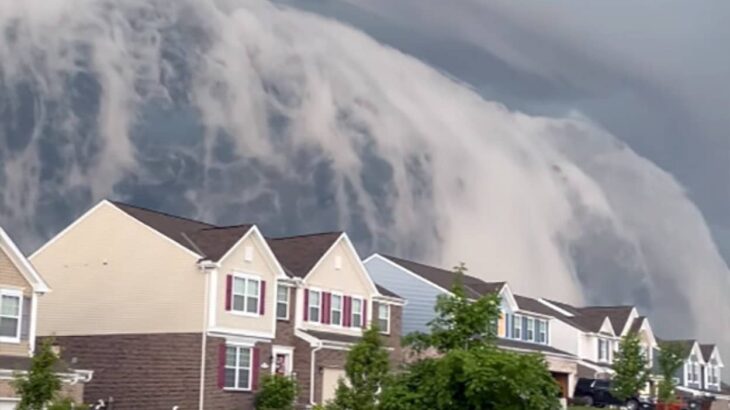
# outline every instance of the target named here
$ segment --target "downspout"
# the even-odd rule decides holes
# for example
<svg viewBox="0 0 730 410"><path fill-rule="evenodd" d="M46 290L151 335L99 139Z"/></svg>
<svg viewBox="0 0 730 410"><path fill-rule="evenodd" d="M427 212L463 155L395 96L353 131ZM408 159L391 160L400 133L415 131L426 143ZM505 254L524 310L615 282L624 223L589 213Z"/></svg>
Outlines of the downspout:
<svg viewBox="0 0 730 410"><path fill-rule="evenodd" d="M37 316L38 301L39 293L34 291L32 292L31 301L30 324L29 329L29 352L31 356L35 353L36 338Z"/></svg>
<svg viewBox="0 0 730 410"><path fill-rule="evenodd" d="M315 378L316 360L315 362L316 356L316 352L323 348L323 342L318 340L318 346L313 349L311 353L311 363L310 386L310 404L315 405L314 395L315 389Z"/></svg>
<svg viewBox="0 0 730 410"><path fill-rule="evenodd" d="M205 380L206 361L207 341L207 335L209 311L210 276L211 274L206 264L201 264L201 267L206 276L205 280L204 308L204 312L203 329L201 339L201 347L200 368L199 381L200 379L199 390L199 410L204 410Z"/></svg>

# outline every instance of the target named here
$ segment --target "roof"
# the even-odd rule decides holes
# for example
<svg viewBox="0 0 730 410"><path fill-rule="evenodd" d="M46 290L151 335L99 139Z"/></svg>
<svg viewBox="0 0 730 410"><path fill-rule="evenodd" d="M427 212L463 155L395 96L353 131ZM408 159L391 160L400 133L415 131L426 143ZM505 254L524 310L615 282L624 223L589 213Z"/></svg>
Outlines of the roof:
<svg viewBox="0 0 730 410"><path fill-rule="evenodd" d="M664 343L675 344L679 345L682 349L682 353L686 356L690 356L689 355L696 341L692 339L678 340L671 340L661 339L660 341Z"/></svg>
<svg viewBox="0 0 730 410"><path fill-rule="evenodd" d="M646 319L646 317L642 316L640 316L633 321L629 331L630 334L635 334L639 332L643 323Z"/></svg>
<svg viewBox="0 0 730 410"><path fill-rule="evenodd" d="M504 348L510 349L514 349L525 350L543 353L553 354L557 354L567 356L575 357L575 356L567 352L551 347L551 346L508 339L499 338L497 341L497 346Z"/></svg>
<svg viewBox="0 0 730 410"><path fill-rule="evenodd" d="M453 286L456 276L454 272L419 263L387 255L382 255L383 257L434 284L449 291ZM491 293L498 293L505 286L505 282L487 282L469 275L463 275L462 281L467 297L474 298L478 298Z"/></svg>
<svg viewBox="0 0 730 410"><path fill-rule="evenodd" d="M360 342L361 338L360 336L348 335L336 333L310 330L303 331L303 332L317 339L321 340L338 342L343 343L350 343L354 344Z"/></svg>
<svg viewBox="0 0 730 410"><path fill-rule="evenodd" d="M702 344L701 343L700 348L703 358L704 361L709 361L716 347L716 345L712 344Z"/></svg>
<svg viewBox="0 0 730 410"><path fill-rule="evenodd" d="M524 311L535 313L548 316L555 316L556 312L552 309L539 301L539 300L524 296L520 295L514 294L514 298L517 303L519 310Z"/></svg>
<svg viewBox="0 0 730 410"><path fill-rule="evenodd" d="M375 284L376 287L379 293L384 296L402 299L403 298L386 288L378 284Z"/></svg>
<svg viewBox="0 0 730 410"><path fill-rule="evenodd" d="M290 276L304 278L314 267L324 255L342 235L342 232L330 232L279 238L266 238L273 252L281 264Z"/></svg>
<svg viewBox="0 0 730 410"><path fill-rule="evenodd" d="M190 233L210 228L217 228L214 225L149 209L119 202L111 202L118 208L139 221L188 249L196 253L200 253L200 251L183 233Z"/></svg>
<svg viewBox="0 0 730 410"><path fill-rule="evenodd" d="M567 316L556 310L551 309L551 315L556 318L577 328L585 332L590 332L595 333L599 332L607 316L605 312L589 308L580 308L572 306L568 304L551 300L545 300L548 302L569 313L574 316Z"/></svg>
<svg viewBox="0 0 730 410"><path fill-rule="evenodd" d="M20 371L29 370L32 362L32 358L27 356L16 356L0 355L0 370L5 370ZM59 360L53 367L54 372L67 372L70 370L67 365L63 361Z"/></svg>
<svg viewBox="0 0 730 410"><path fill-rule="evenodd" d="M608 316L615 331L618 335L622 333L630 316L633 306L591 306L580 308L581 311L590 313L591 314L603 315Z"/></svg>
<svg viewBox="0 0 730 410"><path fill-rule="evenodd" d="M208 228L188 233L183 233L194 245L198 251L208 259L216 261L221 259L254 225L249 224L236 226Z"/></svg>

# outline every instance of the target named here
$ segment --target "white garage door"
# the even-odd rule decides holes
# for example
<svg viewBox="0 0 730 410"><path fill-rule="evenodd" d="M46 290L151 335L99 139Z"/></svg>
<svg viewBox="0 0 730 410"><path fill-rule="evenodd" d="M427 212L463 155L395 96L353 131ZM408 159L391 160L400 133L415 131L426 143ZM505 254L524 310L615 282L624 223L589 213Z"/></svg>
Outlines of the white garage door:
<svg viewBox="0 0 730 410"><path fill-rule="evenodd" d="M10 401L4 400L6 401L0 400L0 410L15 410L17 401Z"/></svg>
<svg viewBox="0 0 730 410"><path fill-rule="evenodd" d="M323 386L322 390L323 398L323 404L335 397L335 392L338 385L339 378L345 378L345 371L341 369L326 369L325 367L323 374Z"/></svg>

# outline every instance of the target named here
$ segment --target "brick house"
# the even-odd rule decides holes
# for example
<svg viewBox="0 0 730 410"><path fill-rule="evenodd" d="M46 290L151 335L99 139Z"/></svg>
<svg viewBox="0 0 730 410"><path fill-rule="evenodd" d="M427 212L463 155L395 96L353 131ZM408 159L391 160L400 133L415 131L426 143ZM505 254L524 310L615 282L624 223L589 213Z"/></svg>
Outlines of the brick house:
<svg viewBox="0 0 730 410"><path fill-rule="evenodd" d="M360 260L345 233L266 239L255 225L218 226L125 204L102 201L37 251L30 259L55 290L40 302L39 336L54 336L65 359L95 371L94 379L87 385L86 401L103 401L114 409L164 408L193 409L253 409L253 397L263 372L293 374L300 386L300 405L318 403L330 396L335 378L341 376L346 352L371 319L367 313L383 310L389 312L389 341L399 340L400 299L375 287L368 278ZM353 313L361 304L362 315Z"/></svg>
<svg viewBox="0 0 730 410"><path fill-rule="evenodd" d="M14 376L29 369L35 346L36 325L38 318L37 308L39 299L50 291L48 285L29 262L2 228L0 228L0 410L14 409L19 399L11 385ZM62 394L79 402L83 401L84 383L92 377L92 372L72 369L60 362L56 367L57 374L63 380Z"/></svg>

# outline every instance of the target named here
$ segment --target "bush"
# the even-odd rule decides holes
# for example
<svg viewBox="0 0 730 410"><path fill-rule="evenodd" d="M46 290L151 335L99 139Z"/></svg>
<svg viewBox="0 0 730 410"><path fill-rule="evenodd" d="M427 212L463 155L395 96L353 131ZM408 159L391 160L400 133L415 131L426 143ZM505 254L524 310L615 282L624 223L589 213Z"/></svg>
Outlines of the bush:
<svg viewBox="0 0 730 410"><path fill-rule="evenodd" d="M267 375L262 378L259 392L256 394L255 401L256 408L262 410L289 410L293 409L297 394L297 386L295 381L290 377L279 375Z"/></svg>

